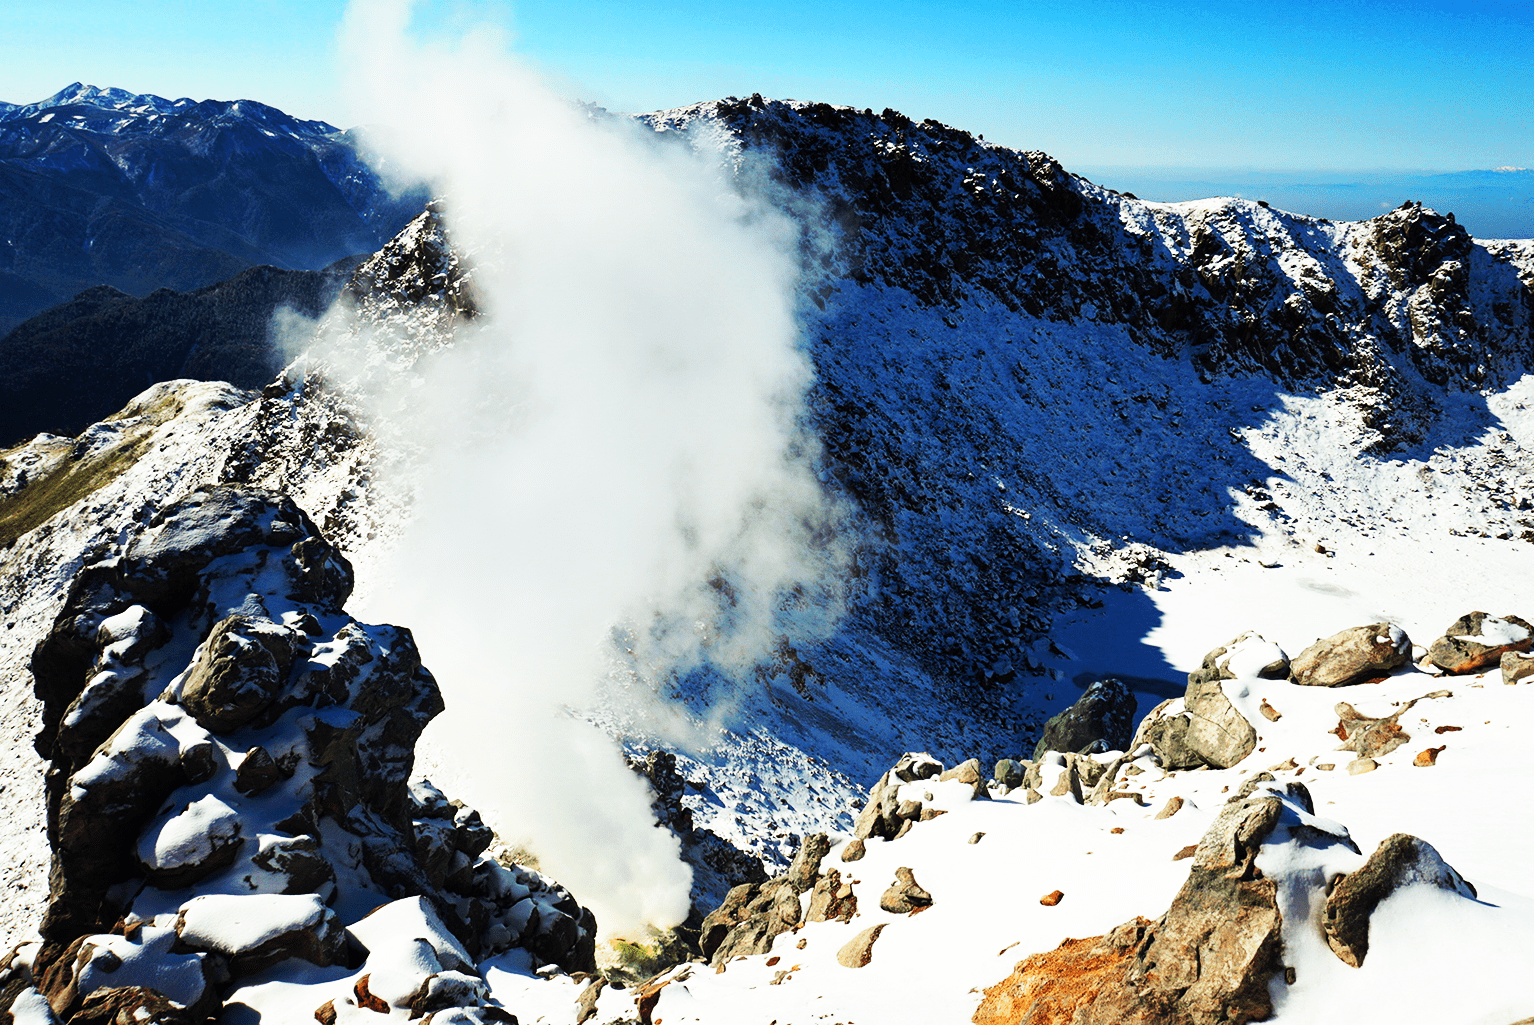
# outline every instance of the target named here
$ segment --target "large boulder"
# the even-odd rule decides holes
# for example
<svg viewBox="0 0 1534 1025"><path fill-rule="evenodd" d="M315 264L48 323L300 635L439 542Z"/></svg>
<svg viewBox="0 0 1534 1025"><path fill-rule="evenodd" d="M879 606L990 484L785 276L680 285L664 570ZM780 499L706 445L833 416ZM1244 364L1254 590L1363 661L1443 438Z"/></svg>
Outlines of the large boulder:
<svg viewBox="0 0 1534 1025"><path fill-rule="evenodd" d="M1024 959L1007 979L989 989L974 1019L980 1025L1055 1025L1239 1025L1266 1020L1273 1014L1273 990L1282 978L1282 916L1278 901L1278 883L1256 867L1258 853L1270 842L1322 843L1308 792L1299 783L1274 791L1271 776L1259 773L1231 800L1197 846L1188 878L1160 920L1132 919L1103 937L1066 941L1056 950ZM1333 835L1329 840L1352 847L1346 837Z"/></svg>
<svg viewBox="0 0 1534 1025"><path fill-rule="evenodd" d="M1521 618L1511 615L1498 618L1476 610L1456 620L1428 649L1428 660L1450 674L1477 673L1499 665L1504 654L1530 651L1534 646L1534 627Z"/></svg>
<svg viewBox="0 0 1534 1025"><path fill-rule="evenodd" d="M237 614L216 624L181 687L180 701L205 729L216 734L226 734L244 726L271 704L292 668L297 646L295 632L267 619Z"/></svg>
<svg viewBox="0 0 1534 1025"><path fill-rule="evenodd" d="M1429 843L1411 835L1398 833L1386 838L1359 870L1338 877L1326 899L1323 917L1323 933L1329 946L1339 959L1354 967L1361 967L1369 948L1371 916L1378 905L1398 890L1414 886L1425 886L1447 891L1468 899L1476 899L1476 889L1446 863Z"/></svg>
<svg viewBox="0 0 1534 1025"><path fill-rule="evenodd" d="M1152 711L1142 722L1130 747L1136 749L1148 743L1164 768L1172 770L1202 767L1228 768L1245 759L1257 746L1257 731L1227 697L1221 679L1190 678L1180 712L1172 709L1173 702L1165 702Z"/></svg>
<svg viewBox="0 0 1534 1025"><path fill-rule="evenodd" d="M1291 662L1292 682L1302 685L1335 687L1378 681L1410 660L1411 642L1404 630L1393 624L1383 622L1350 628L1313 643Z"/></svg>
<svg viewBox="0 0 1534 1025"><path fill-rule="evenodd" d="M1032 757L1036 761L1047 751L1054 751L1089 754L1125 749L1131 740L1136 700L1130 689L1117 679L1106 678L1090 684L1076 703L1047 720Z"/></svg>

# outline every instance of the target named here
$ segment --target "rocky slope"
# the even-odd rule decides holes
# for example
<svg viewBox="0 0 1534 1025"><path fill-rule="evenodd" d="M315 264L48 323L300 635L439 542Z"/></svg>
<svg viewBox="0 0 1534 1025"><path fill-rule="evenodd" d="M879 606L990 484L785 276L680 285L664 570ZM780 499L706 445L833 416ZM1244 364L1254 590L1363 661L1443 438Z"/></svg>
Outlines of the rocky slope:
<svg viewBox="0 0 1534 1025"><path fill-rule="evenodd" d="M857 545L845 617L829 639L786 638L734 701L716 747L655 757L671 741L609 709L584 710L620 738L654 784L668 823L701 849L697 917L746 884L725 915L746 960L711 982L672 975L636 1006L633 992L597 987L587 1003L611 1021L668 1005L664 1020L731 1020L746 988L778 982L786 1022L807 1015L800 994L844 994L820 1010L852 1019L930 993L933 1019L973 1013L983 988L1068 935L1110 935L1100 956L1123 968L1125 919L1170 907L1187 868L1168 859L1217 822L1221 787L1239 792L1258 762L1317 774L1349 718L1307 688L1216 656L1193 687L1215 614L1174 605L1197 586L1238 617L1297 651L1326 602L1397 602L1396 626L1425 637L1474 604L1509 602L1534 560L1527 498L1534 433L1529 367L1534 246L1476 243L1447 218L1411 205L1369 222L1330 224L1235 200L1153 205L1098 189L1043 155L1002 150L940 125L860 111L750 99L648 116L649 125L699 147L725 143L746 183L771 156L776 199L803 224L802 326L819 377L810 398L825 483L853 502ZM36 821L5 838L17 899L6 905L13 936L31 926L48 852L39 765L21 746L50 721L27 694L32 645L53 631L76 573L138 543L158 515L211 485L287 495L356 566L362 588L410 505L410 490L377 486L411 464L411 446L365 412L348 380L317 351L258 394L210 384L163 384L76 439L42 437L4 453L0 523L12 525L0 580L5 619L6 793ZM1435 717L1466 732L1466 767L1413 778L1407 750L1367 755L1390 773L1321 777L1313 798L1247 793L1280 847L1329 799L1370 849L1401 830L1423 837L1477 885L1490 880L1517 909L1522 877L1495 851L1519 849L1516 822L1444 812L1487 765L1506 773L1497 732L1527 721L1519 688L1478 688ZM451 209L425 213L355 274L337 329L380 346L364 372L401 373L477 316L471 262L451 249ZM1154 732L1117 753L1023 760L1047 734L1046 721L1107 669L1129 679L1113 714ZM305 1015L367 1001L348 960L326 975L250 981L249 999ZM581 988L567 976L541 981L524 962L477 974L524 1020L569 1020ZM864 796L864 788L904 750L961 768L939 790ZM976 973L909 978L937 940L905 925L911 913L964 939ZM1356 717L1376 722L1415 697L1414 716L1437 707L1419 671L1384 682ZM1056 919L995 913L997 882L1027 868ZM706 673L677 681L677 708L702 719L716 694ZM951 920L939 885L947 866L961 866L972 914ZM1156 624L1184 630L1197 618L1196 650L1144 652ZM856 832L870 863L833 881L825 857L845 858ZM1234 745L1212 746L1191 723L1219 719L1239 734ZM1439 779L1426 803L1373 779ZM1144 834L1104 864L1082 859L1124 833ZM1148 818L1173 797L1205 812ZM874 916L888 886L912 906ZM1036 923L1007 940L987 921ZM756 873L715 839L766 862ZM1105 895L1076 918L1074 893ZM1395 577L1368 569L1377 550ZM1063 829L1070 843L1027 839Z"/></svg>
<svg viewBox="0 0 1534 1025"><path fill-rule="evenodd" d="M0 107L0 233L8 242L0 251L0 334L35 313L92 286L106 284L137 296L162 288L196 290L256 264L315 270L341 258L373 251L420 209L424 196L391 197L359 154L359 139L323 123L301 121L256 101L171 100L75 83L41 102Z"/></svg>

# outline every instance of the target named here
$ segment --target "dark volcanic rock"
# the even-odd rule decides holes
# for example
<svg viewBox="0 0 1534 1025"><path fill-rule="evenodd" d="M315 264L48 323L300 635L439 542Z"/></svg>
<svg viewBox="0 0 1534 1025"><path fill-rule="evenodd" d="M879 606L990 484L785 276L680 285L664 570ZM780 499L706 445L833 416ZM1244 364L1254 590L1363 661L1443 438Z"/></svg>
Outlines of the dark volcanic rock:
<svg viewBox="0 0 1534 1025"><path fill-rule="evenodd" d="M1128 687L1116 679L1107 678L1090 684L1075 704L1052 717L1045 724L1042 736L1031 757L1037 761L1046 750L1090 754L1127 749L1131 739L1136 699Z"/></svg>
<svg viewBox="0 0 1534 1025"><path fill-rule="evenodd" d="M448 974L472 971L472 961L519 945L539 959L589 971L594 965L595 921L563 887L525 869L482 857L493 836L477 815L426 785L408 788L416 739L443 702L406 629L359 624L341 608L351 586L351 568L289 499L255 489L208 488L155 515L121 553L80 570L50 634L36 647L32 669L45 714L38 749L48 756L49 836L54 856L49 899L32 976L60 1015L129 1012L168 997L200 1020L219 1009L220 986L296 957L324 967L355 957L333 905L374 908L434 936L457 952L407 985L416 1009L441 1009L445 1001L484 996L483 982ZM143 906L163 907L180 911L175 930L146 923ZM81 702L106 678L120 678L107 701ZM247 748L240 756L214 739L236 731ZM133 979L164 989L134 1004ZM388 954L379 971L418 962ZM189 989L188 974L208 980Z"/></svg>

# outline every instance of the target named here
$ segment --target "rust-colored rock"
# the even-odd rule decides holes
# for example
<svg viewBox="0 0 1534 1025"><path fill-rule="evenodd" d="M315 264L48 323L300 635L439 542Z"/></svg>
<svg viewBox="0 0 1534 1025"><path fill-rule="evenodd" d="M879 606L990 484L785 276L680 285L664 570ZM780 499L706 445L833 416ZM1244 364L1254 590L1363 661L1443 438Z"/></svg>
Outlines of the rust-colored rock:
<svg viewBox="0 0 1534 1025"><path fill-rule="evenodd" d="M1063 898L1063 891L1056 889L1040 898L1039 904L1046 906L1057 906Z"/></svg>
<svg viewBox="0 0 1534 1025"><path fill-rule="evenodd" d="M1104 936L1065 940L1053 951L1033 955L1020 962L1008 978L989 988L971 1021L981 1025L1073 1025L1079 1012L1086 1011L1104 988L1121 980L1135 947L1152 923L1139 917Z"/></svg>
<svg viewBox="0 0 1534 1025"><path fill-rule="evenodd" d="M1477 673L1499 665L1505 653L1528 652L1534 645L1534 627L1519 617L1510 615L1499 618L1477 611L1457 619L1428 649L1428 659L1451 675Z"/></svg>
<svg viewBox="0 0 1534 1025"><path fill-rule="evenodd" d="M1446 748L1446 744L1438 747L1426 749L1418 753L1414 759L1414 765L1420 767L1429 767L1435 765L1437 757Z"/></svg>

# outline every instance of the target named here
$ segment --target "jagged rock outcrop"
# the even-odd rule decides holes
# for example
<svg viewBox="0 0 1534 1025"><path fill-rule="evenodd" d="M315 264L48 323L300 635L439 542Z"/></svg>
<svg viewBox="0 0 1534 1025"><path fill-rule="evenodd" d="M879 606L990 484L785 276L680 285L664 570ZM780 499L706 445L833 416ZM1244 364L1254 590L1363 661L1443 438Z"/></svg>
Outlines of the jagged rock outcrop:
<svg viewBox="0 0 1534 1025"><path fill-rule="evenodd" d="M827 835L818 833L807 836L786 872L763 883L746 883L731 889L723 904L705 916L701 928L700 945L703 956L717 966L737 956L764 953L769 950L777 936L799 925L805 916L801 908L801 895L814 889L820 876L820 866L831 845ZM811 901L811 907L828 918L839 917L840 911L834 913L829 900ZM828 880L827 885L839 887L839 873L836 882Z"/></svg>
<svg viewBox="0 0 1534 1025"><path fill-rule="evenodd" d="M35 989L61 1022L82 1023L144 1007L161 1020L201 1021L217 1013L231 985L292 957L320 966L372 967L373 986L405 986L400 957L373 945L415 941L341 918L337 908L385 906L373 916L414 916L456 952L393 1001L418 1011L488 1001L488 988L472 969L476 960L519 945L544 962L591 967L596 924L567 891L533 872L482 857L493 836L476 815L425 783L408 786L416 738L443 702L406 629L357 623L342 609L352 587L351 566L292 501L267 491L205 488L155 515L120 551L81 570L50 633L37 645L31 668L45 714L37 746L48 758L48 817L53 869L40 950L13 966L4 991L12 1001Z"/></svg>
<svg viewBox="0 0 1534 1025"><path fill-rule="evenodd" d="M1381 679L1410 660L1412 642L1401 628L1391 623L1378 623L1346 629L1328 638L1318 639L1291 662L1292 681L1296 684L1327 687L1346 686Z"/></svg>
<svg viewBox="0 0 1534 1025"><path fill-rule="evenodd" d="M1093 754L1126 749L1131 739L1136 700L1129 688L1117 679L1108 678L1091 683L1074 704L1048 720L1032 757L1037 761L1047 751Z"/></svg>
<svg viewBox="0 0 1534 1025"><path fill-rule="evenodd" d="M1449 674L1466 674L1480 672L1500 665L1503 654L1528 652L1534 645L1534 626L1517 616L1494 617L1478 610L1456 620L1428 649L1427 659Z"/></svg>

